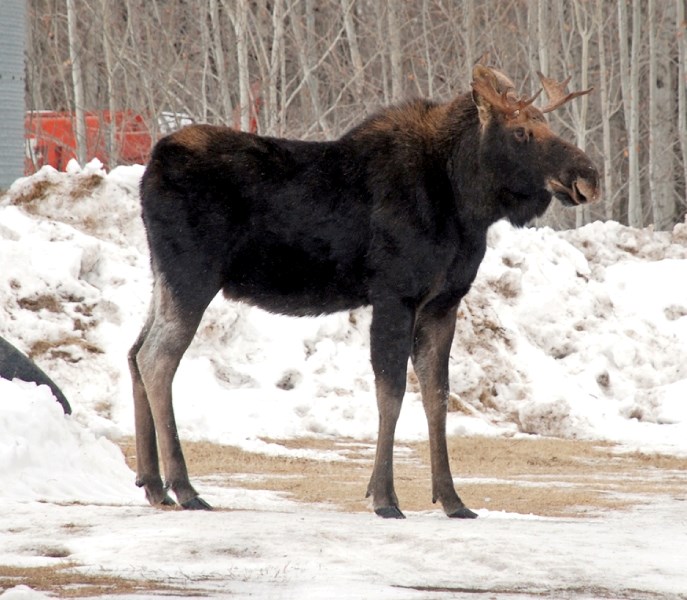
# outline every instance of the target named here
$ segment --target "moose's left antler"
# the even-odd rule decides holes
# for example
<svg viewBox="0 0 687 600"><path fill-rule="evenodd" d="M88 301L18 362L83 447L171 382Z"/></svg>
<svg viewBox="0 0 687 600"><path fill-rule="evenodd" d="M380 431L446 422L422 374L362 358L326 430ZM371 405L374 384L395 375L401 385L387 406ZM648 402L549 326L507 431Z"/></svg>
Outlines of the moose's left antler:
<svg viewBox="0 0 687 600"><path fill-rule="evenodd" d="M522 99L518 97L513 83L505 74L496 69L477 64L474 68L472 86L473 90L485 98L494 109L512 117L517 115L536 100L542 90L541 89L529 99Z"/></svg>
<svg viewBox="0 0 687 600"><path fill-rule="evenodd" d="M558 108L574 98L588 94L594 89L593 87L583 91L567 92L566 88L571 79L571 76L560 82L545 76L539 70L537 73L544 89L549 100L548 104L544 107L540 109L543 113L548 113Z"/></svg>

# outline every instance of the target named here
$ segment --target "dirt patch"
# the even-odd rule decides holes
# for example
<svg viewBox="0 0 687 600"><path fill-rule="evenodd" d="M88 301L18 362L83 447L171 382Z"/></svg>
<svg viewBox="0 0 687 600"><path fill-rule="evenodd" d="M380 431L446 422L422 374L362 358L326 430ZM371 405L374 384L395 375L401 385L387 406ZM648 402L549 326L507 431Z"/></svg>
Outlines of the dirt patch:
<svg viewBox="0 0 687 600"><path fill-rule="evenodd" d="M42 310L46 310L53 313L57 313L62 312L63 303L61 299L53 295L45 294L40 294L36 296L32 297L17 298L17 304L23 309L38 312Z"/></svg>
<svg viewBox="0 0 687 600"><path fill-rule="evenodd" d="M66 564L52 567L18 567L0 566L0 592L18 585L24 585L36 590L52 594L60 598L89 598L107 595L138 594L148 592L158 595L167 592L179 592L179 588L156 581L149 581L128 579L102 574L85 574L77 569L77 565L71 564ZM195 593L203 594L202 590L190 590L184 585L184 593L191 595Z"/></svg>
<svg viewBox="0 0 687 600"><path fill-rule="evenodd" d="M64 335L57 340L37 340L31 347L28 352L28 356L32 359L47 356L53 359L64 360L73 363L77 363L83 358L78 355L82 352L94 354L102 354L103 352L100 348L78 336L68 335Z"/></svg>
<svg viewBox="0 0 687 600"><path fill-rule="evenodd" d="M11 197L11 204L20 206L30 213L35 214L37 211L36 206L56 187L54 183L46 180L39 180L34 182L21 193Z"/></svg>
<svg viewBox="0 0 687 600"><path fill-rule="evenodd" d="M79 200L89 196L104 182L104 177L96 172L75 177L70 191L70 195L73 200Z"/></svg>
<svg viewBox="0 0 687 600"><path fill-rule="evenodd" d="M449 451L459 493L466 504L474 509L484 508L545 516L587 516L605 510L625 508L650 501L652 495L687 498L687 460L670 456L619 453L618 448L610 444L552 439L530 438L517 439L468 437L449 439ZM345 511L369 511L371 503L364 497L374 458L374 444L351 440L303 438L295 440L265 440L282 445L285 451L317 451L338 456L339 460L321 460L289 456L277 457L247 452L234 447L201 442L186 442L184 448L190 472L202 490L202 478L212 476L212 484L280 492L297 501L328 504ZM428 443L397 444L395 459L396 489L403 509L411 511L432 509ZM135 451L132 440L125 440L121 445L129 464L135 469Z"/></svg>
<svg viewBox="0 0 687 600"><path fill-rule="evenodd" d="M51 194L60 191L64 191L65 185L61 182L52 181L44 179L36 180L29 186L25 187L21 193L13 195L10 200L13 205L21 206L23 209L32 214L39 214L42 202ZM90 173L88 174L78 174L70 178L71 184L66 190L71 201L77 201L89 197L104 181L104 177L97 173Z"/></svg>

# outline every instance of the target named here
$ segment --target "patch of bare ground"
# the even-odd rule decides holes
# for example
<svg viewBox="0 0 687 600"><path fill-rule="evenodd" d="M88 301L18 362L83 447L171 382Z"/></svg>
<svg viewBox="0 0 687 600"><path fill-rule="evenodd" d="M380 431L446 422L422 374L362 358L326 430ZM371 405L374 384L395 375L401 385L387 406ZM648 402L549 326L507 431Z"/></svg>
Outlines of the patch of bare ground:
<svg viewBox="0 0 687 600"><path fill-rule="evenodd" d="M622 453L612 444L544 438L508 438L456 437L449 439L449 451L459 494L469 507L556 517L586 516L606 510L629 508L633 505L650 502L653 495L687 499L687 459L655 454ZM184 448L190 472L198 478L211 477L214 484L279 492L296 501L327 504L345 511L369 511L369 502L364 496L374 457L374 444L351 440L316 438L301 438L286 440L266 440L281 445L287 450L304 450L336 453L340 460L321 460L289 456L279 457L247 452L235 447L201 442L186 442ZM396 487L403 509L413 511L432 509L428 443L398 444L395 456ZM128 462L135 469L135 452L133 440L124 440L121 445Z"/></svg>
<svg viewBox="0 0 687 600"><path fill-rule="evenodd" d="M18 194L11 198L11 203L18 206L22 206L27 212L34 214L36 213L36 205L42 201L55 188L55 184L46 180L40 180L35 182L29 187L24 190L21 194Z"/></svg>
<svg viewBox="0 0 687 600"><path fill-rule="evenodd" d="M157 595L174 592L179 593L181 587L154 581L128 579L105 574L86 574L79 570L75 564L68 563L57 566L25 567L0 566L0 591L20 585L24 585L36 590L51 594L60 598L91 598L107 595L140 594L150 593ZM183 590L186 594L195 596L203 595L203 591L199 589L195 590L184 586Z"/></svg>

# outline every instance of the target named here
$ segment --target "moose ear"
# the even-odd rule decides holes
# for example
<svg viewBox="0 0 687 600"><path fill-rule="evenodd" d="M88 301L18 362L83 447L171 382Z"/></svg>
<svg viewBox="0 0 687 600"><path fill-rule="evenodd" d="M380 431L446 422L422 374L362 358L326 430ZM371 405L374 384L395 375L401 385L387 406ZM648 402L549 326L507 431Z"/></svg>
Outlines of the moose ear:
<svg viewBox="0 0 687 600"><path fill-rule="evenodd" d="M491 120L495 101L499 96L497 91L498 87L498 82L496 76L492 70L480 64L476 64L473 69L472 94L473 101L477 107L480 123L484 126Z"/></svg>

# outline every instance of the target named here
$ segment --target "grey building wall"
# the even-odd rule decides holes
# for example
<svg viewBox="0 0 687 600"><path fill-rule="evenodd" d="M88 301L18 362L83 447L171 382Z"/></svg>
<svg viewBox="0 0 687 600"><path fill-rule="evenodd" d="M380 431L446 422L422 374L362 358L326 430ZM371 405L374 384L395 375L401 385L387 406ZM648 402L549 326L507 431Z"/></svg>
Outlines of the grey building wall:
<svg viewBox="0 0 687 600"><path fill-rule="evenodd" d="M23 175L24 167L25 144L24 140L25 88L24 56L26 28L25 21L26 9L25 0L0 0L0 191L8 188L14 180Z"/></svg>

